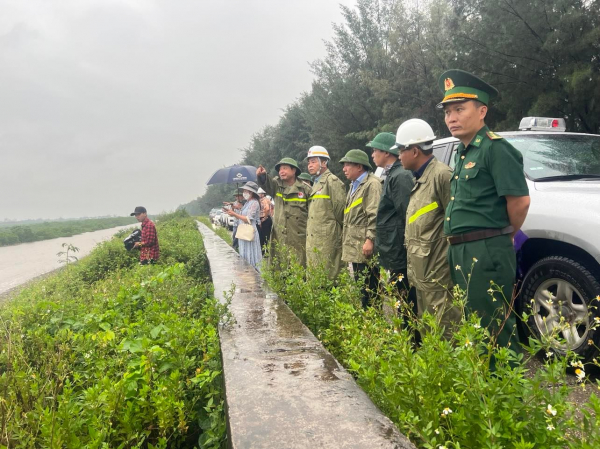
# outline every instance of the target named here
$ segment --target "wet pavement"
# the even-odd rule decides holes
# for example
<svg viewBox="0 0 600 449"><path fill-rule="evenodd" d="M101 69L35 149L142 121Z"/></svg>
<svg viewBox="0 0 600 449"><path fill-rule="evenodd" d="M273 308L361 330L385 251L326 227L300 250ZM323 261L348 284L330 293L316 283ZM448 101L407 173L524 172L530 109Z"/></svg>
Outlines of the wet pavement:
<svg viewBox="0 0 600 449"><path fill-rule="evenodd" d="M4 247L0 247L0 295L5 293L27 282L61 267L57 253L65 250L61 245L67 242L80 249L74 256L81 258L86 255L99 243L110 238L121 229L132 228L137 225L133 225L122 226L65 237Z"/></svg>
<svg viewBox="0 0 600 449"><path fill-rule="evenodd" d="M267 291L259 274L228 245L202 223L197 224L203 236L212 274L216 297L223 301L234 284L235 290L230 307L234 322L219 329L224 370L229 440L230 448L415 448L376 407L348 373L276 295Z"/></svg>

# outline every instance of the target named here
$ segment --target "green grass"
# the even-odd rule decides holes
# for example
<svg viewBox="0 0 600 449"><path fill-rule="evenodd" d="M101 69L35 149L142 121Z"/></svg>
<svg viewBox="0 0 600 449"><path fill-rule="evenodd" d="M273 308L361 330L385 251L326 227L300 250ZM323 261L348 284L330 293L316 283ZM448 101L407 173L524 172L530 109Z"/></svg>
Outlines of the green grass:
<svg viewBox="0 0 600 449"><path fill-rule="evenodd" d="M344 271L335 283L328 279L326 266L302 268L289 253L279 248L272 264L263 267L263 276L267 282L334 355L353 375L358 383L378 406L419 449L495 448L534 449L595 449L600 447L600 400L593 392L587 401L578 402L571 399L571 394L584 387L595 391L600 383L585 378L597 361L584 366L572 352L563 358L554 357L550 346L557 335L543 342L531 338L522 352L498 347L491 332L481 325L477 314L465 314L466 304L464 293L457 288L453 290L455 304L463 311L462 320L456 325L451 339L445 340L442 328L434 317L428 314L421 318L414 315L411 307L397 293L396 288L382 277L377 306L365 311L360 304L361 284ZM581 383L568 382L566 371L573 368L581 377ZM531 360L541 353L544 357L535 372L530 372ZM415 333L422 335L421 343L415 344Z"/></svg>
<svg viewBox="0 0 600 449"><path fill-rule="evenodd" d="M87 257L53 276L25 289L0 308L0 448L25 448L38 447L61 448L162 448L221 447L225 437L221 367L217 326L223 311L214 298L202 241L194 220L179 212L158 218L157 229L161 246L161 262L153 266L139 266L136 253L125 251L119 238L103 243Z"/></svg>
<svg viewBox="0 0 600 449"><path fill-rule="evenodd" d="M0 229L0 246L6 246L24 243L63 237L68 237L82 233L95 231L125 225L137 223L134 217L112 217L108 218L89 219L54 222L47 222L6 227Z"/></svg>

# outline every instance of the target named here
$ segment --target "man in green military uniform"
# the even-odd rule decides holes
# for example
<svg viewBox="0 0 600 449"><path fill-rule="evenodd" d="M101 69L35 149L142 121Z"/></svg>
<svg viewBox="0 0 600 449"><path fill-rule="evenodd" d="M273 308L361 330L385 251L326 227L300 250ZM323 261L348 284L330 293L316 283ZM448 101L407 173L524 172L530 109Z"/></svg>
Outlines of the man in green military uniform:
<svg viewBox="0 0 600 449"><path fill-rule="evenodd" d="M481 324L487 326L496 334L499 345L519 351L515 316L512 312L512 300L516 269L516 257L511 238L520 228L526 217L530 202L528 188L524 177L522 155L508 142L488 129L485 122L489 101L499 94L496 89L477 77L461 70L448 70L441 75L439 85L445 96L438 106L444 110L446 124L452 135L460 140L455 159L455 167L451 182L450 200L446 209L444 231L450 244L448 255L453 281L467 291L467 307L481 315ZM491 281L500 287L500 292L493 292Z"/></svg>
<svg viewBox="0 0 600 449"><path fill-rule="evenodd" d="M343 215L346 198L346 191L343 182L328 169L329 155L327 150L321 146L314 146L309 149L307 158L308 164L308 172L313 176L314 182L309 195L309 210L307 226L306 247L307 264L315 266L324 262L325 268L329 270L329 278L333 280L337 277L341 269Z"/></svg>
<svg viewBox="0 0 600 449"><path fill-rule="evenodd" d="M375 249L379 257L379 264L390 273L391 282L398 281L396 285L400 294L410 301L416 313L416 303L413 297L408 298L409 287L407 276L407 259L404 241L404 233L407 209L410 195L414 183L411 173L404 168L398 159L398 151L395 147L395 134L385 132L379 134L365 146L372 148L372 157L375 165L384 169L383 175L384 179L381 196L377 212Z"/></svg>
<svg viewBox="0 0 600 449"><path fill-rule="evenodd" d="M367 274L362 292L362 304L364 308L371 304L371 299L377 291L378 285L378 267L369 267L368 262L374 252L374 244L376 236L376 225L377 211L380 199L382 188L380 180L371 173L372 169L368 155L362 150L352 149L339 161L344 164L343 171L346 176L351 182L350 189L347 195L343 226L342 249L342 261L352 264L355 279L366 270Z"/></svg>
<svg viewBox="0 0 600 449"><path fill-rule="evenodd" d="M257 183L270 195L275 199L273 225L271 236L271 251L273 251L275 243L286 245L295 253L300 263L305 266L305 258L306 228L308 212L308 205L307 201L310 188L296 178L301 172L296 161L291 158L284 158L274 167L280 175L272 179L267 174L265 169L262 165L257 168Z"/></svg>
<svg viewBox="0 0 600 449"><path fill-rule="evenodd" d="M447 261L448 243L443 231L446 208L450 199L450 181L453 173L448 166L438 161L433 155L432 143L435 138L433 130L425 121L418 119L411 119L401 124L396 135L396 145L400 152L400 160L405 169L412 171L416 181L410 196L410 200L407 211L407 220L405 236L408 258L408 278L416 293L419 317L426 311L437 317L438 321L445 329L444 335L448 338L453 334L453 324L460 320L460 310L453 305L451 273Z"/></svg>

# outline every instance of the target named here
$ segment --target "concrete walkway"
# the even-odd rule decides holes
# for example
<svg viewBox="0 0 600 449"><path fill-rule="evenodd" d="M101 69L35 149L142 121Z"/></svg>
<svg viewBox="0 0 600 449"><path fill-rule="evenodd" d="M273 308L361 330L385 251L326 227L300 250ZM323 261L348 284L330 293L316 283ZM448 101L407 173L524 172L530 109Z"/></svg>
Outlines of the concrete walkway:
<svg viewBox="0 0 600 449"><path fill-rule="evenodd" d="M277 296L265 290L259 274L209 228L198 222L199 229L203 236L217 298L224 302L226 293L235 283L235 291L230 308L236 323L219 328L224 371L229 439L230 446L237 449L254 448L290 449L295 448L415 448L376 407L348 373Z"/></svg>

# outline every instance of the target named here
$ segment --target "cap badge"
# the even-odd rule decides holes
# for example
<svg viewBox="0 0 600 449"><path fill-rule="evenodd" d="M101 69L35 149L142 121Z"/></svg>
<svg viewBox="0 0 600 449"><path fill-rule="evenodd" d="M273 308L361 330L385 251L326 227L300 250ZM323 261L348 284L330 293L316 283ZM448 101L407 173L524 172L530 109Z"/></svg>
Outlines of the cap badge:
<svg viewBox="0 0 600 449"><path fill-rule="evenodd" d="M444 82L445 90L447 91L455 87L455 86L451 78L446 78Z"/></svg>
<svg viewBox="0 0 600 449"><path fill-rule="evenodd" d="M474 167L475 167L476 163L474 162L470 162L466 164L464 168L466 169L470 169Z"/></svg>

